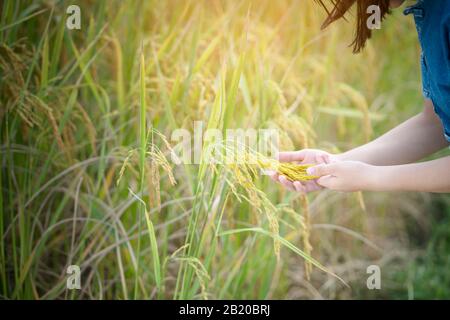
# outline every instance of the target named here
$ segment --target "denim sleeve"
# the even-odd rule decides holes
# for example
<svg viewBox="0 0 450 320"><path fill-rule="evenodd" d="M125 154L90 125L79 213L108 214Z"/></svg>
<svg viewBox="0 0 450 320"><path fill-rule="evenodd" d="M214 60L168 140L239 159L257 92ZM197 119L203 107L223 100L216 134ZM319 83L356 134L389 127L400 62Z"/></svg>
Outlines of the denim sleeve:
<svg viewBox="0 0 450 320"><path fill-rule="evenodd" d="M421 62L422 82L422 86L423 96L428 99L432 98L431 97L430 90L429 77L429 73L425 57L422 51L421 58Z"/></svg>

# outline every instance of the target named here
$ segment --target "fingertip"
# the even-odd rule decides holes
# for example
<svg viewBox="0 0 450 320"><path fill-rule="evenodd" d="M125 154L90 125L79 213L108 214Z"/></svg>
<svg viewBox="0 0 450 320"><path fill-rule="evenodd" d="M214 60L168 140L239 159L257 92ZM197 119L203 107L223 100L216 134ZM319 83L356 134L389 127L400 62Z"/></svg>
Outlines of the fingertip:
<svg viewBox="0 0 450 320"><path fill-rule="evenodd" d="M316 183L321 186L323 186L323 182L325 181L326 177L324 176L319 178L316 180Z"/></svg>
<svg viewBox="0 0 450 320"><path fill-rule="evenodd" d="M281 183L285 183L288 182L288 178L287 180L286 176L282 175L279 175L278 178Z"/></svg>
<svg viewBox="0 0 450 320"><path fill-rule="evenodd" d="M288 180L286 176L282 175L279 176L279 181L287 188L294 191L296 189L293 186L292 182Z"/></svg>
<svg viewBox="0 0 450 320"><path fill-rule="evenodd" d="M296 188L296 191L301 193L305 193L305 189L303 185L298 181L296 181L293 183L295 190Z"/></svg>
<svg viewBox="0 0 450 320"><path fill-rule="evenodd" d="M333 165L329 164L325 164L323 163L307 168L307 170L306 171L308 175L314 176L318 176L318 177L322 176L329 175L331 174L333 169L334 169Z"/></svg>
<svg viewBox="0 0 450 320"><path fill-rule="evenodd" d="M270 179L271 179L275 182L279 182L279 177L277 173L278 172L274 172L270 174L269 175Z"/></svg>
<svg viewBox="0 0 450 320"><path fill-rule="evenodd" d="M265 170L265 172L264 170L265 174L271 177L277 175L277 171L271 170Z"/></svg>
<svg viewBox="0 0 450 320"><path fill-rule="evenodd" d="M320 167L320 165L316 165L318 166L314 166L307 168L307 170L306 171L308 175L317 175L318 171L318 167Z"/></svg>
<svg viewBox="0 0 450 320"><path fill-rule="evenodd" d="M331 187L330 186L330 182L333 177L329 175L325 175L327 176L323 176L317 179L317 184L322 187L327 188Z"/></svg>
<svg viewBox="0 0 450 320"><path fill-rule="evenodd" d="M323 187L319 185L318 185L316 181L309 181L305 183L304 188L306 193L308 193L316 191L323 189Z"/></svg>

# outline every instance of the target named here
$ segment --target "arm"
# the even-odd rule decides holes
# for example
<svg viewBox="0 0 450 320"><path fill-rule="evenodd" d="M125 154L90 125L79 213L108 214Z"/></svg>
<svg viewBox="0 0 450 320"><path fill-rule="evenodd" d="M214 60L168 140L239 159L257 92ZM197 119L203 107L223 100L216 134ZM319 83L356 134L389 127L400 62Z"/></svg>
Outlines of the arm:
<svg viewBox="0 0 450 320"><path fill-rule="evenodd" d="M445 147L449 143L444 139L442 124L434 111L432 102L429 100L425 100L425 106L422 112L406 121L380 137L369 143L336 156L338 160L345 160L360 161L375 165L392 165L409 163L417 161Z"/></svg>
<svg viewBox="0 0 450 320"><path fill-rule="evenodd" d="M447 146L448 142L444 139L442 125L434 110L431 100L425 100L425 106L423 111L419 114L406 121L377 139L367 144L338 155L332 155L324 151L312 149L306 149L298 151L288 152L283 152L279 154L279 160L283 162L297 161L303 164L320 164L341 161L349 161L362 162L373 165L380 166L389 166L410 163L421 159ZM274 173L272 179L283 184L286 188L300 192L310 192L323 188L316 181L300 182L293 183L284 177Z"/></svg>
<svg viewBox="0 0 450 320"><path fill-rule="evenodd" d="M372 188L379 191L412 191L429 192L450 193L450 156L435 160L419 163L396 166L379 167L375 167L374 171L375 177Z"/></svg>
<svg viewBox="0 0 450 320"><path fill-rule="evenodd" d="M362 162L352 161L345 161L319 165L309 169L311 174L321 176L317 182L321 186L339 191L408 191L450 193L450 155L436 160L419 163L391 166L374 166Z"/></svg>

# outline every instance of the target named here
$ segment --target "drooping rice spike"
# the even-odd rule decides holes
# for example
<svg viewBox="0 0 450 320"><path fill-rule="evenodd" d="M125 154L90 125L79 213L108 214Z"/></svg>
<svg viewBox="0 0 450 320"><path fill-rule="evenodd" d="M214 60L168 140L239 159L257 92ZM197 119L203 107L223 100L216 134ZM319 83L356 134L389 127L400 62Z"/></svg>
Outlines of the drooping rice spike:
<svg viewBox="0 0 450 320"><path fill-rule="evenodd" d="M287 177L291 181L305 181L314 180L318 178L317 176L307 175L306 169L314 165L310 164L298 164L286 162L278 162L277 160L269 159L257 159L257 165L262 169L269 170L273 170Z"/></svg>

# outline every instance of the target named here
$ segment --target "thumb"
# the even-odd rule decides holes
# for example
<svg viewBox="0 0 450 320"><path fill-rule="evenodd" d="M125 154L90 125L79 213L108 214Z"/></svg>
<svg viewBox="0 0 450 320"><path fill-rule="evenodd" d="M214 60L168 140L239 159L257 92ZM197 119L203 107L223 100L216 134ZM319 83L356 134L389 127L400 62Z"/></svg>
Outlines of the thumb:
<svg viewBox="0 0 450 320"><path fill-rule="evenodd" d="M316 176L320 176L319 177L333 174L335 170L335 165L333 164L322 164L315 166L307 169L307 173L310 175Z"/></svg>
<svg viewBox="0 0 450 320"><path fill-rule="evenodd" d="M318 179L317 180L317 184L325 188L329 189L333 189L334 182L335 180L337 178L330 175L326 175L328 176L323 176Z"/></svg>

